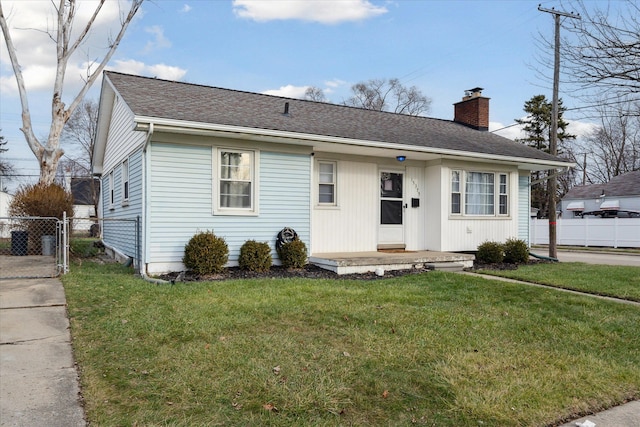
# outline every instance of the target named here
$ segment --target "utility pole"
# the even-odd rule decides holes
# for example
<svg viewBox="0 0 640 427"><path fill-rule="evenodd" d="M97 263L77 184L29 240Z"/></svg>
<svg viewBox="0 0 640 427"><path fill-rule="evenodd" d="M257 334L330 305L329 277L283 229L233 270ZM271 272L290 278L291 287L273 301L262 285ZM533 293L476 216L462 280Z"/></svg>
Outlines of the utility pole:
<svg viewBox="0 0 640 427"><path fill-rule="evenodd" d="M560 64L560 16L577 19L581 19L579 15L545 8L539 5L538 10L542 12L550 13L554 16L555 28L554 67L553 91L552 110L551 125L549 147L551 155L557 156L558 105L559 80ZM549 177L547 183L547 189L549 200L549 257L553 258L557 258L557 251L556 220L557 222L556 207L557 179L555 174L555 170L549 170Z"/></svg>

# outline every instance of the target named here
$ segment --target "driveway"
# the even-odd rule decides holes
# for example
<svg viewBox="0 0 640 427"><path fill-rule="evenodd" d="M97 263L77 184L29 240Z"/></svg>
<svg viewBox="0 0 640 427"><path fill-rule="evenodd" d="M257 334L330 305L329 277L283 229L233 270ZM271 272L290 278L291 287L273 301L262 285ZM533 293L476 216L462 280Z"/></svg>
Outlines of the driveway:
<svg viewBox="0 0 640 427"><path fill-rule="evenodd" d="M640 254L631 254L593 251L576 251L558 250L558 259L562 262L581 262L591 264L617 265L626 266L633 266L640 267ZM548 255L548 249L544 248L544 253L542 249L533 250L532 252L542 255Z"/></svg>

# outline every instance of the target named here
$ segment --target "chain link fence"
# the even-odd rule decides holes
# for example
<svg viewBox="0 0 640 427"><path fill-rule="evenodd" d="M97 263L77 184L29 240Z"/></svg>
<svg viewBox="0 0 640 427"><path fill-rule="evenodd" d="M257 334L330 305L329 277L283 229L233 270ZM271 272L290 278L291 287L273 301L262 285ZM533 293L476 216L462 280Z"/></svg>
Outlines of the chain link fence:
<svg viewBox="0 0 640 427"><path fill-rule="evenodd" d="M66 229L65 222L54 218L30 217L5 217L0 219L0 279L9 278L22 278L55 277L65 271L66 260L68 259L68 247L65 243Z"/></svg>
<svg viewBox="0 0 640 427"><path fill-rule="evenodd" d="M132 266L137 274L141 271L141 231L139 218L106 219L90 218L65 218L61 220L54 218L26 217L0 217L0 279L56 277L69 271L69 257L88 257L104 254L116 261Z"/></svg>

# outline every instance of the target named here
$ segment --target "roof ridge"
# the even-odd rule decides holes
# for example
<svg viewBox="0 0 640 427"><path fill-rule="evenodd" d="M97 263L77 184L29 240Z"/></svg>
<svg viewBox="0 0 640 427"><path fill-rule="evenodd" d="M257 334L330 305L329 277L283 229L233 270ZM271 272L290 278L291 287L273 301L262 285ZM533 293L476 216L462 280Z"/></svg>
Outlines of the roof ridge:
<svg viewBox="0 0 640 427"><path fill-rule="evenodd" d="M412 117L416 118L434 120L463 125L450 119L445 119L427 116L412 115L382 110L367 109L367 108L329 102L325 102L300 98L295 98L278 95L274 95L246 90L234 89L197 83L193 83L139 75L120 72L116 71L106 70L105 74L115 74L123 76L144 79L152 81L159 81L176 84L192 86L204 88L244 94L253 95L288 101L292 101L343 108L369 112L376 113L381 113L403 117Z"/></svg>

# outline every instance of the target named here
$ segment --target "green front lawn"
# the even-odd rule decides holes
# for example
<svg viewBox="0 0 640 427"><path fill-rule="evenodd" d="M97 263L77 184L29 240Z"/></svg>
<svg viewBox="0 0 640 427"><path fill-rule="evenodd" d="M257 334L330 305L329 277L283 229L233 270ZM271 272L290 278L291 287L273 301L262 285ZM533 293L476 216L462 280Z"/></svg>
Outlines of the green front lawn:
<svg viewBox="0 0 640 427"><path fill-rule="evenodd" d="M153 285L132 276L123 267L85 262L64 277L74 345L89 422L93 425L221 425L328 426L341 425L536 426L554 423L640 397L640 308L546 289L437 272L373 281L275 279Z"/></svg>
<svg viewBox="0 0 640 427"><path fill-rule="evenodd" d="M636 301L640 301L640 267L591 265L583 263L550 263L548 264L535 264L519 266L517 270L482 270L481 273L537 283L563 288Z"/></svg>

